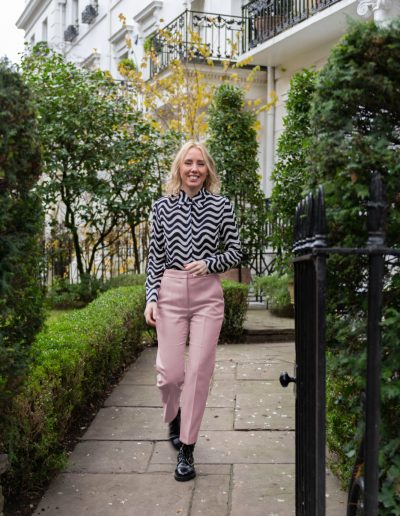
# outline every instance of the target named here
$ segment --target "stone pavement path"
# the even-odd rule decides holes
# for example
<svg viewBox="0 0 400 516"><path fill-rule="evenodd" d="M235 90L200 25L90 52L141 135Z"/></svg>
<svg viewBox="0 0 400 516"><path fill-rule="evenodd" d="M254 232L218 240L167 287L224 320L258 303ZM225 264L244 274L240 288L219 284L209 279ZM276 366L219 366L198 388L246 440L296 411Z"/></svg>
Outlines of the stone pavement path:
<svg viewBox="0 0 400 516"><path fill-rule="evenodd" d="M205 415L195 453L197 479L181 484L174 480L173 473L176 463L176 453L167 440L167 429L163 421L159 394L155 384L155 363L156 348L147 348L131 367L109 397L71 455L66 469L55 478L36 510L34 515L69 516L274 516L294 515L294 397L292 388L282 389L278 381L280 371L293 371L294 343L224 344L218 347L216 365ZM328 472L327 485L327 516L345 516L345 495L338 488L336 480Z"/></svg>

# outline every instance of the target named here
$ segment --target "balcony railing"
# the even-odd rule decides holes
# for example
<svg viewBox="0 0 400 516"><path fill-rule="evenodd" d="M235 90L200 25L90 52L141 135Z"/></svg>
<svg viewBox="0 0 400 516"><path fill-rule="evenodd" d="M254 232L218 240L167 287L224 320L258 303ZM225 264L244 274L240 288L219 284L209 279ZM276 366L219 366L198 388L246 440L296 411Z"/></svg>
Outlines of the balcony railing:
<svg viewBox="0 0 400 516"><path fill-rule="evenodd" d="M242 8L243 19L246 20L244 47L245 52L262 43L320 11L341 0L252 0Z"/></svg>
<svg viewBox="0 0 400 516"><path fill-rule="evenodd" d="M208 13L187 10L153 36L150 41L150 45L153 49L156 59L152 59L150 63L150 73L151 77L168 67L173 60L200 61L214 60L212 61L235 60L243 51L245 20L241 17Z"/></svg>
<svg viewBox="0 0 400 516"><path fill-rule="evenodd" d="M79 34L79 25L69 25L64 32L64 39L65 41L72 42Z"/></svg>

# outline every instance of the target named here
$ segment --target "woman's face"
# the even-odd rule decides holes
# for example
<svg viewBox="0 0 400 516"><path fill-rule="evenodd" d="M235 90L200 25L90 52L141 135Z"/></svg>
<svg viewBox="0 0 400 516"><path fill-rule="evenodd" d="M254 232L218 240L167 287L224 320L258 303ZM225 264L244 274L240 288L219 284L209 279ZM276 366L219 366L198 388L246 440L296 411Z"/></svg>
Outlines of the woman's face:
<svg viewBox="0 0 400 516"><path fill-rule="evenodd" d="M201 150L192 146L186 154L179 169L180 176L182 184L182 189L187 193L192 195L197 193L202 187L208 175L208 170Z"/></svg>

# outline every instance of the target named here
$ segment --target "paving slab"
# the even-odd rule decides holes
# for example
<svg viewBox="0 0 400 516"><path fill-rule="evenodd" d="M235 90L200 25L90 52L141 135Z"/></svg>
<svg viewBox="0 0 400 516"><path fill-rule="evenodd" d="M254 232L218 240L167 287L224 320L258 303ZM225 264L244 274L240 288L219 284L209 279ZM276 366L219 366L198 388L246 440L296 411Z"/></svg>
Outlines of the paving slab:
<svg viewBox="0 0 400 516"><path fill-rule="evenodd" d="M244 329L257 330L273 330L294 329L294 318L286 317L279 317L275 315L269 310L251 310L251 309L247 311L246 318L244 324Z"/></svg>
<svg viewBox="0 0 400 516"><path fill-rule="evenodd" d="M142 385L155 386L157 379L157 374L155 369L149 371L143 370L139 369L131 369L126 372L124 378L120 381L120 385L128 384L131 385Z"/></svg>
<svg viewBox="0 0 400 516"><path fill-rule="evenodd" d="M281 465L271 464L234 464L233 470L232 507L231 516L241 516L244 514L247 516L289 516L295 514L295 489L294 466L290 464Z"/></svg>
<svg viewBox="0 0 400 516"><path fill-rule="evenodd" d="M289 361L278 360L267 360L256 362L238 363L236 377L239 380L279 380L280 374L285 371L292 375L294 368L294 363Z"/></svg>
<svg viewBox="0 0 400 516"><path fill-rule="evenodd" d="M278 431L209 431L201 432L195 450L196 461L200 463L215 464L234 464L245 463L249 464L266 463L293 463L295 458L294 445L294 432ZM151 460L150 464L166 463L173 464L177 458L168 442L157 442Z"/></svg>
<svg viewBox="0 0 400 516"><path fill-rule="evenodd" d="M78 444L70 456L66 471L72 473L142 473L146 471L153 449L153 443L149 442L133 441L83 441Z"/></svg>
<svg viewBox="0 0 400 516"><path fill-rule="evenodd" d="M188 516L194 486L194 482L180 483L176 482L172 475L157 473L145 475L139 474L60 474L51 485L33 515L68 516Z"/></svg>
<svg viewBox="0 0 400 516"><path fill-rule="evenodd" d="M231 360L234 362L245 363L259 360L280 359L284 356L290 356L294 357L294 342L290 343L282 343L282 346L268 343L266 344L220 344L217 348L216 358L218 362L222 360Z"/></svg>
<svg viewBox="0 0 400 516"><path fill-rule="evenodd" d="M232 466L229 464L203 464L198 462L196 456L196 470L197 476L210 475L210 476L219 475L225 475L230 476ZM170 447L170 455L171 459L170 463L154 463L149 465L147 471L148 473L157 472L163 472L172 475L174 471L176 464L176 460L177 452Z"/></svg>
<svg viewBox="0 0 400 516"><path fill-rule="evenodd" d="M109 406L122 407L126 406L135 407L162 407L162 405L160 393L156 385L141 385L123 384L121 383L115 387L113 391L104 404L107 408Z"/></svg>
<svg viewBox="0 0 400 516"><path fill-rule="evenodd" d="M213 375L213 379L220 380L231 380L231 381L235 380L236 376L237 363L233 359L229 359L221 360L221 359L216 362Z"/></svg>
<svg viewBox="0 0 400 516"><path fill-rule="evenodd" d="M138 407L105 407L100 410L87 431L82 438L82 440L143 440L147 441L167 439L168 426L162 421L162 408ZM202 428L208 430L228 430L233 429L233 410L221 407L217 408L206 408L202 424Z"/></svg>
<svg viewBox="0 0 400 516"><path fill-rule="evenodd" d="M195 483L195 487L190 514L193 516L228 516L228 512L230 479L230 475L214 475L212 476L201 476L196 478Z"/></svg>
<svg viewBox="0 0 400 516"><path fill-rule="evenodd" d="M166 427L162 419L162 410L159 408L137 407L106 407L101 409L82 438L82 440L123 440L144 441L161 440L166 438Z"/></svg>
<svg viewBox="0 0 400 516"><path fill-rule="evenodd" d="M292 389L283 389L279 382L259 381L249 381L241 381L237 383L236 405L234 426L235 430L253 430L257 429L278 430L295 430L295 398Z"/></svg>
<svg viewBox="0 0 400 516"><path fill-rule="evenodd" d="M272 516L288 516L295 513L295 468L294 464L279 465L263 464L250 465L246 464L233 465L232 511L230 516L238 516L244 514L251 516L267 515ZM328 470L326 478L326 516L344 516L346 512L346 494L340 488L337 480Z"/></svg>
<svg viewBox="0 0 400 516"><path fill-rule="evenodd" d="M236 382L229 380L219 380L215 378L212 382L211 390L207 402L207 407L225 407L234 408L235 404L236 392L237 386Z"/></svg>

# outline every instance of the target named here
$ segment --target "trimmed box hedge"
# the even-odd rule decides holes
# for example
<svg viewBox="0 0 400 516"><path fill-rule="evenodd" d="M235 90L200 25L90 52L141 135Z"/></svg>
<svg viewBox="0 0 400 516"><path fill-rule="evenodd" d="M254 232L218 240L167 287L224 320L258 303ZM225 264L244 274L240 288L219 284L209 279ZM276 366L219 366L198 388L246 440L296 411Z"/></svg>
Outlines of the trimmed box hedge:
<svg viewBox="0 0 400 516"><path fill-rule="evenodd" d="M222 280L221 283L223 289L225 305L224 314L224 319L221 331L220 341L229 342L234 342L238 341L242 338L244 330L243 326L246 316L248 305L248 295L249 285L229 280Z"/></svg>
<svg viewBox="0 0 400 516"><path fill-rule="evenodd" d="M5 476L6 490L9 495L29 489L34 490L44 484L54 471L65 463L65 453L62 444L76 415L89 406L90 401L103 394L112 377L126 364L142 345L142 333L144 329L143 313L146 294L142 285L109 290L81 310L74 310L53 321L39 334L32 348L32 360L21 393L14 399L11 418L8 422L4 443L12 465L11 471Z"/></svg>

